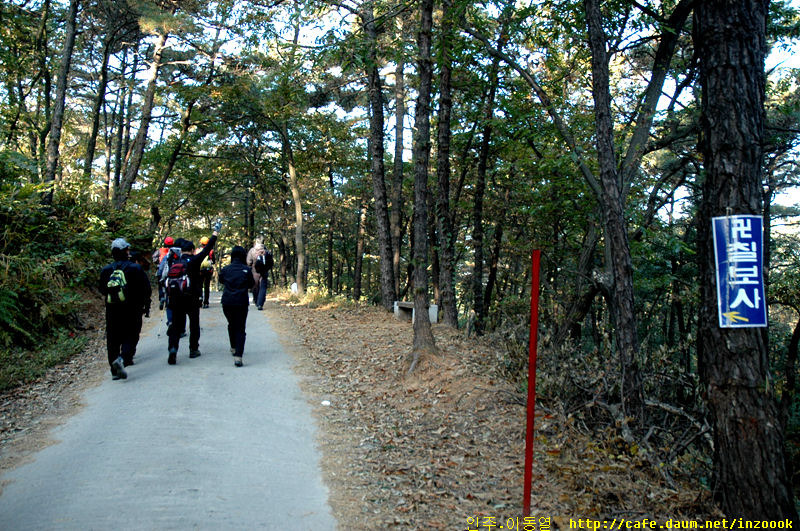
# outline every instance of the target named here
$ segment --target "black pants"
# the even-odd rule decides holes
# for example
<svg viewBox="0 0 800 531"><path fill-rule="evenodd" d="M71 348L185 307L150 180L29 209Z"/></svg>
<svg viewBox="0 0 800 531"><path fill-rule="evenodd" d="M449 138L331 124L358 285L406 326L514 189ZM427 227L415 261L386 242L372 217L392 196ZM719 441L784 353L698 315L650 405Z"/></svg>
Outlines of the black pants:
<svg viewBox="0 0 800 531"><path fill-rule="evenodd" d="M200 274L202 279L203 287L203 304L209 304L210 288L210 284L213 276L213 270L201 270Z"/></svg>
<svg viewBox="0 0 800 531"><path fill-rule="evenodd" d="M228 305L223 305L223 312L228 322L228 330L229 340L231 348L235 349L234 356L242 356L244 348L246 336L246 322L248 311L248 306Z"/></svg>
<svg viewBox="0 0 800 531"><path fill-rule="evenodd" d="M185 329L187 317L189 321L189 344L190 350L199 350L200 326L200 299L195 296L183 301L170 301L172 309L172 322L167 332L169 340L168 345L169 349L178 349L180 338Z"/></svg>
<svg viewBox="0 0 800 531"><path fill-rule="evenodd" d="M106 305L106 332L108 361L110 366L119 356L126 362L132 361L135 354L142 326L142 312L126 305Z"/></svg>

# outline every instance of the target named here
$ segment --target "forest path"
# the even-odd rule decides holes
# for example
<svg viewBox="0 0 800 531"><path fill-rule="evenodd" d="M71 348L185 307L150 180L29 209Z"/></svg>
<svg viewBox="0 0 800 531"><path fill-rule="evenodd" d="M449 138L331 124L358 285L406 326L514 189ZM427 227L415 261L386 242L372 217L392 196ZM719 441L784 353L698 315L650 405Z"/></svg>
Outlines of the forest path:
<svg viewBox="0 0 800 531"><path fill-rule="evenodd" d="M182 338L176 366L168 366L164 313L155 311L149 324L147 318L135 360L125 381L106 380L84 393L85 407L50 434L58 442L34 454L29 462L0 476L3 488L0 498L0 529L303 529L328 530L336 527L319 467L320 457L315 446L316 429L308 402L300 390L290 357L283 349L265 314L250 306L243 368L235 368L230 354L225 321L216 292L209 309L201 310L201 358L188 359L188 337Z"/></svg>

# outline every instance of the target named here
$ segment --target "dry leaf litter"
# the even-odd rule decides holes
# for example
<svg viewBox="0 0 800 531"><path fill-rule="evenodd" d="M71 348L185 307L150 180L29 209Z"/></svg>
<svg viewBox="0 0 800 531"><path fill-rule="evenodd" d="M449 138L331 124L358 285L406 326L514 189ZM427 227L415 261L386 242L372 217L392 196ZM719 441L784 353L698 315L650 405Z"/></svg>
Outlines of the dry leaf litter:
<svg viewBox="0 0 800 531"><path fill-rule="evenodd" d="M413 337L412 326L375 307L326 305L315 308L274 299L264 306L272 325L296 361L296 370L317 417L323 472L330 494L330 503L341 529L432 529L465 530L492 516L499 525L521 516L526 412L524 394L496 373L497 347L485 339L466 339L462 333L434 324L438 355L426 358L414 375L406 376ZM666 487L643 460L603 440L594 440L572 426L570 420L549 414L540 406L537 412L532 494L532 515L551 518L551 529L569 529L569 518L609 518L706 519L720 517L710 504L708 493L695 482L683 482L678 490ZM91 336L84 352L50 371L39 381L0 395L0 471L17 466L49 443L49 430L82 407L81 392L107 378L101 309L93 308L82 319L96 324L83 332Z"/></svg>

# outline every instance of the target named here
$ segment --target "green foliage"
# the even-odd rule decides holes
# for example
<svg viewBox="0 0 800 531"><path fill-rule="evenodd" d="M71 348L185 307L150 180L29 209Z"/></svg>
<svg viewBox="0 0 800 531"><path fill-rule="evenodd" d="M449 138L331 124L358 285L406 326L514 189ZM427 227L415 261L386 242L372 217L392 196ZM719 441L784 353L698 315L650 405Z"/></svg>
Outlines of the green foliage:
<svg viewBox="0 0 800 531"><path fill-rule="evenodd" d="M133 239L134 232L123 228L133 226L131 215L117 215L100 205L85 201L80 197L57 196L54 206L45 208L40 205L39 187L18 182L11 186L9 180L4 179L0 188L0 325L0 391L34 379L53 364L60 363L79 350L83 340L69 335L78 323L77 314L94 296L90 290L96 285L99 270L109 259L108 243L116 231L124 231L126 237Z"/></svg>

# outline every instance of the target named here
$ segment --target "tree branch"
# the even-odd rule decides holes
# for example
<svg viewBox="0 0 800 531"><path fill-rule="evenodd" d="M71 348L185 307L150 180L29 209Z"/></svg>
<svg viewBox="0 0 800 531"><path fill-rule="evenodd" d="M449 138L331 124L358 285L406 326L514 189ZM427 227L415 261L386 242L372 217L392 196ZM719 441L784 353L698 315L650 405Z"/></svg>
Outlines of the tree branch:
<svg viewBox="0 0 800 531"><path fill-rule="evenodd" d="M511 57L502 51L495 49L487 38L471 28L464 22L461 27L464 31L482 43L489 54L500 59L517 71L535 92L540 102L545 108L570 151L584 178L597 197L601 197L602 193L599 183L583 158L582 151L554 106L548 95L530 72L524 68Z"/></svg>

